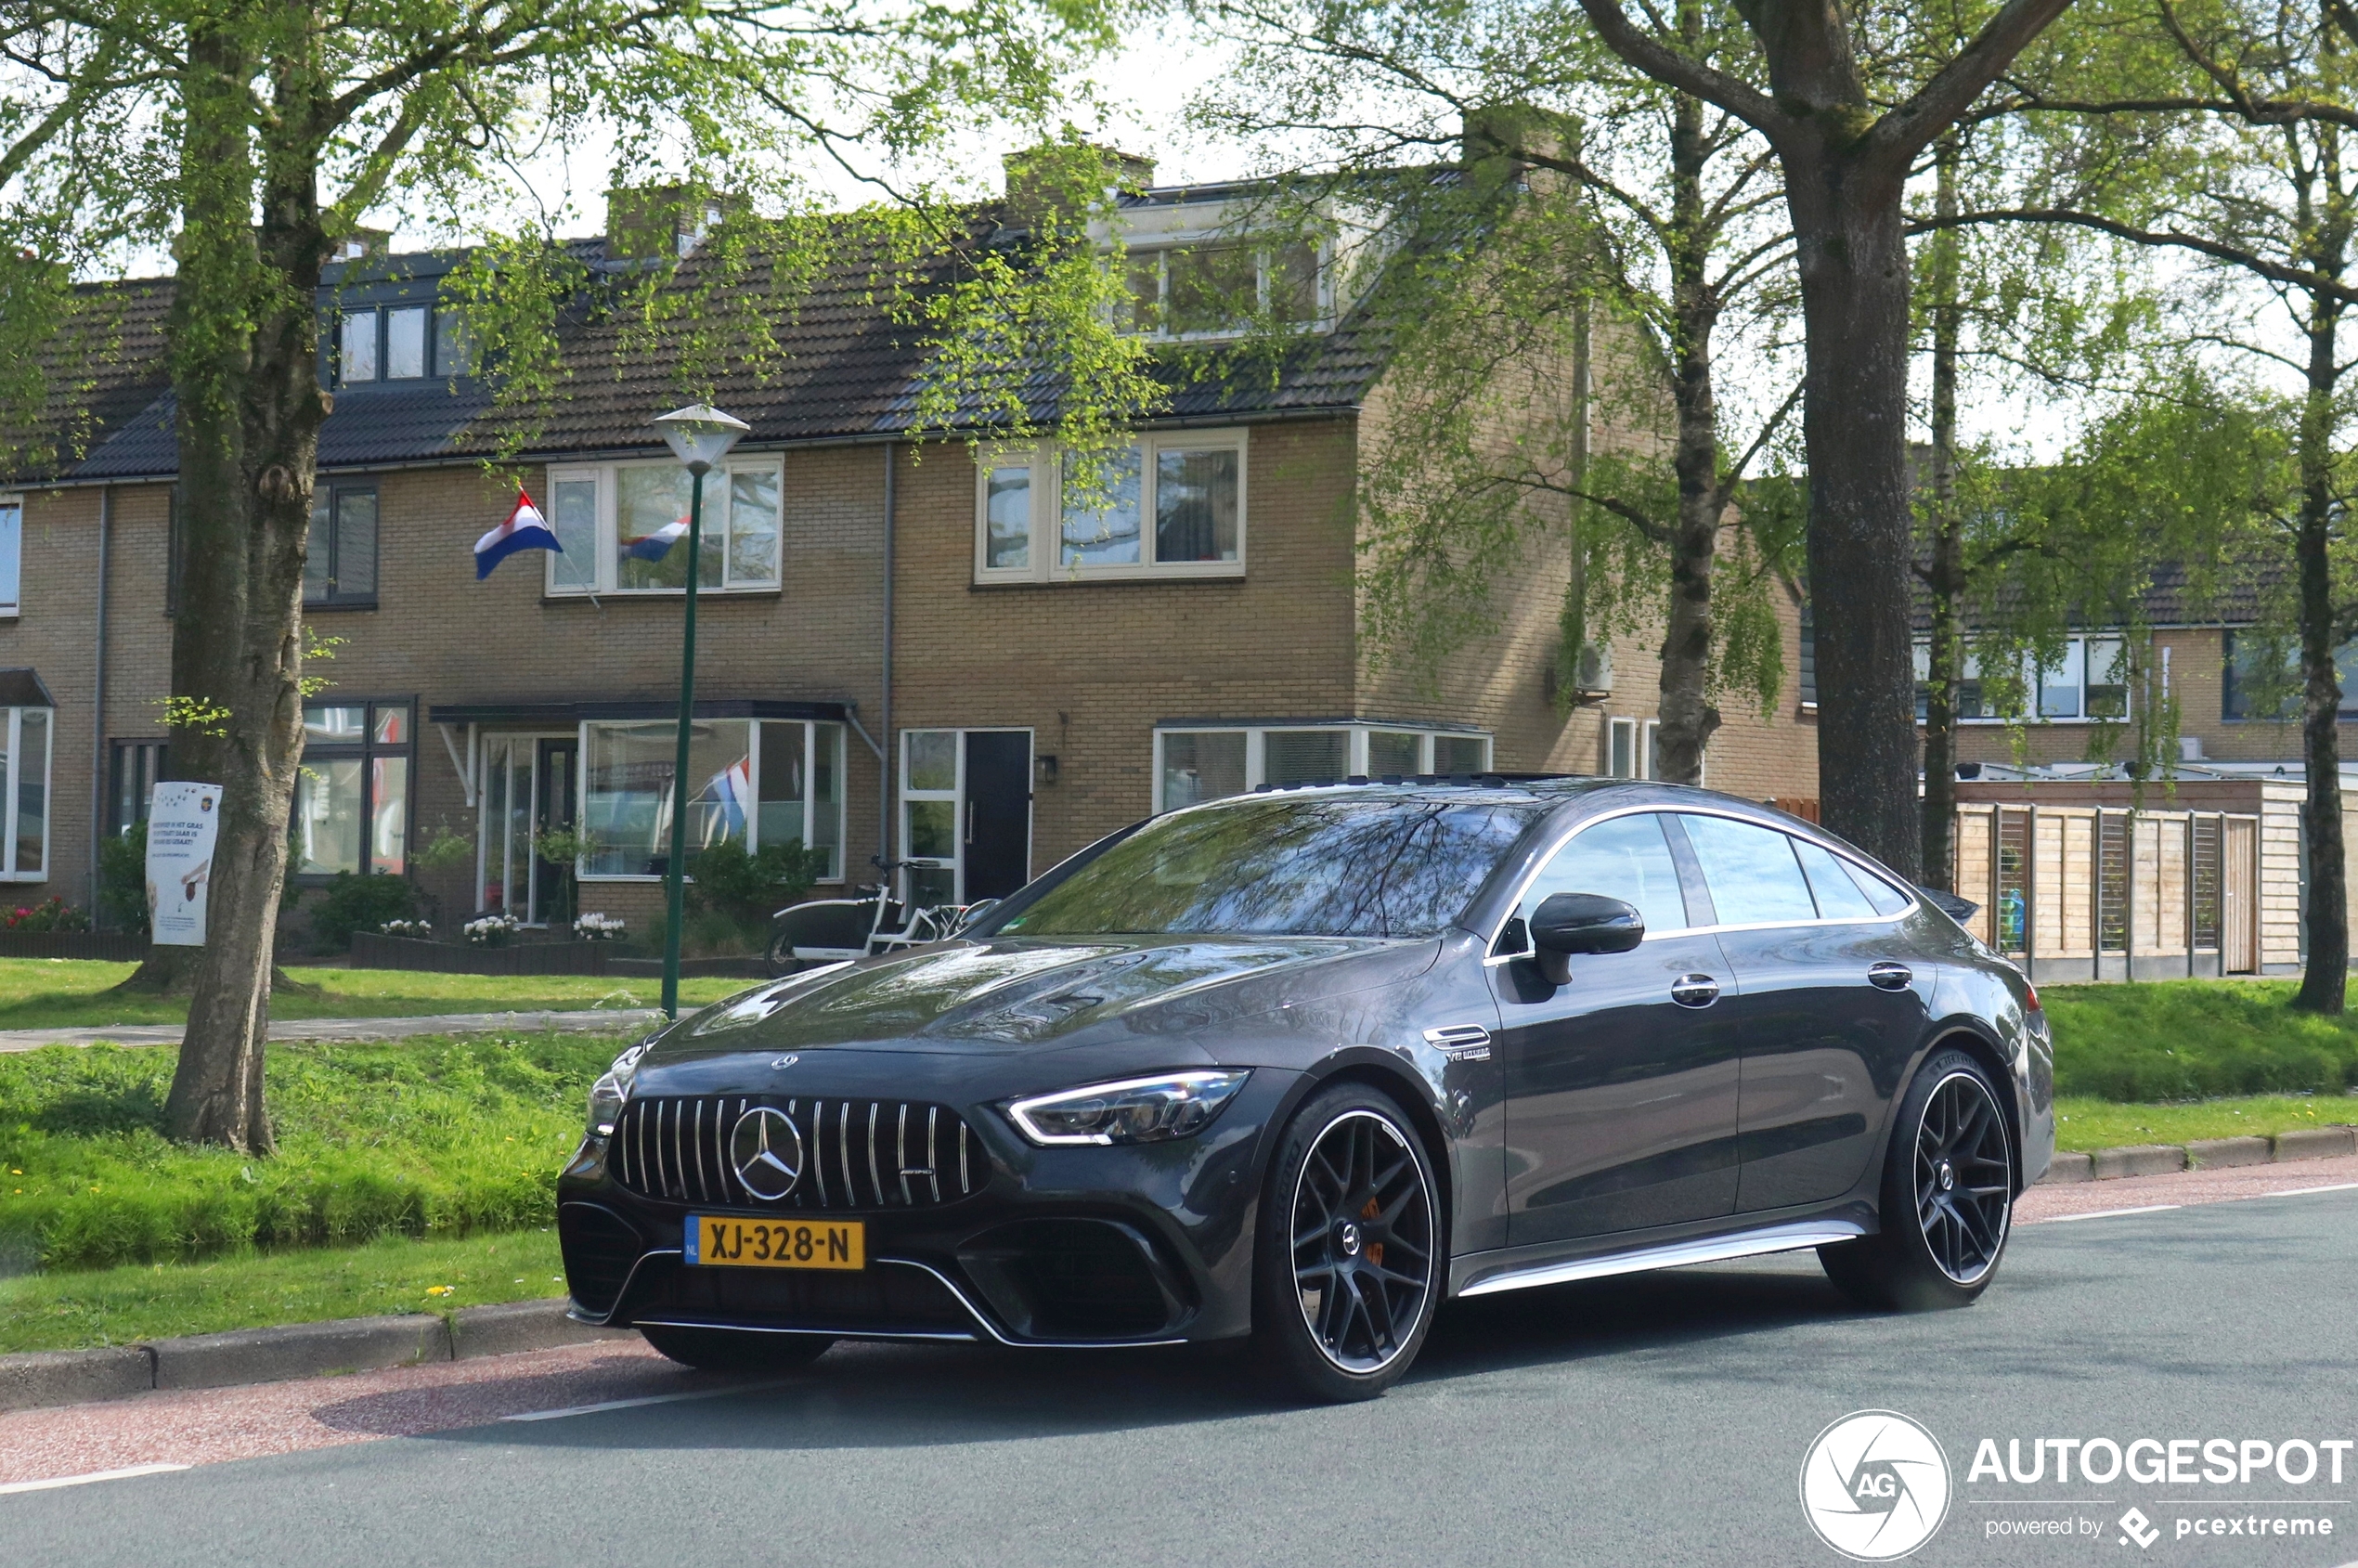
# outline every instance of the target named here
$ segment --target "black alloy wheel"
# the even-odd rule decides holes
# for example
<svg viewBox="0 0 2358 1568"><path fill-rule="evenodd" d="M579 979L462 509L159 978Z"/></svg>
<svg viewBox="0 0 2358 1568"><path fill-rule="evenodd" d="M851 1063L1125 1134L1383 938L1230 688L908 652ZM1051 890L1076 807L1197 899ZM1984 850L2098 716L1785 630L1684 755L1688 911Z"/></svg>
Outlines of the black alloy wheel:
<svg viewBox="0 0 2358 1568"><path fill-rule="evenodd" d="M1914 1181L1917 1216L1928 1252L1945 1276L1961 1287L1975 1284L1994 1267L2007 1234L2011 1210L2011 1163L2005 1121L1987 1082L1976 1070L1951 1070L1936 1084L1926 1101L1917 1134Z"/></svg>
<svg viewBox="0 0 2358 1568"><path fill-rule="evenodd" d="M1264 1230L1256 1328L1279 1368L1301 1392L1327 1401L1374 1397L1404 1373L1422 1342L1440 1293L1444 1260L1434 1183L1427 1151L1405 1115L1387 1095L1361 1085L1347 1084L1315 1098L1291 1123L1272 1173L1271 1224Z"/></svg>
<svg viewBox="0 0 2358 1568"><path fill-rule="evenodd" d="M1900 1104L1887 1155L1878 1208L1878 1234L1817 1250L1828 1277L1849 1297L1870 1307L1912 1311L1960 1307L1975 1302L1995 1276L2010 1230L2015 1168L2013 1132L1998 1091L1982 1067L1962 1050L1939 1050L1921 1069Z"/></svg>

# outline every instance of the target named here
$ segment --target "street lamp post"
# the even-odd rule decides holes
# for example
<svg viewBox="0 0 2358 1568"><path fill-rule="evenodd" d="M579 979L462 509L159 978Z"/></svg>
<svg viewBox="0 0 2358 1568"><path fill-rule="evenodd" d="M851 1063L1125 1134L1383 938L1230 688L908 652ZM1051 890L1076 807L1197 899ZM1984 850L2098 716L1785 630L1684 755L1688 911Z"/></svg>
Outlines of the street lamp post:
<svg viewBox="0 0 2358 1568"><path fill-rule="evenodd" d="M745 423L704 403L667 412L652 421L692 478L687 550L682 663L672 787L672 822L666 877L667 924L661 1001L667 1017L677 1018L682 925L684 909L683 865L686 849L687 790L694 684L696 611L700 574L702 491L705 477L750 429Z"/></svg>

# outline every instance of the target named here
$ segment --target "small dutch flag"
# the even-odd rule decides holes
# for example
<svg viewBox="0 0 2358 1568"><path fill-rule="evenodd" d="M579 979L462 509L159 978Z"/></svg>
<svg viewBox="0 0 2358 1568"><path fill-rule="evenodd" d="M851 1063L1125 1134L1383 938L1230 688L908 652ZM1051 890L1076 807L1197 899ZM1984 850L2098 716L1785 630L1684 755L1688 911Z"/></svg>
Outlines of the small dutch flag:
<svg viewBox="0 0 2358 1568"><path fill-rule="evenodd" d="M519 551L538 549L563 553L562 545L526 493L520 488L516 505L507 520L480 538L474 547L478 581L486 577L503 559Z"/></svg>
<svg viewBox="0 0 2358 1568"><path fill-rule="evenodd" d="M683 516L642 537L624 540L621 547L624 553L632 557L650 562L661 562L672 547L689 532L689 520Z"/></svg>

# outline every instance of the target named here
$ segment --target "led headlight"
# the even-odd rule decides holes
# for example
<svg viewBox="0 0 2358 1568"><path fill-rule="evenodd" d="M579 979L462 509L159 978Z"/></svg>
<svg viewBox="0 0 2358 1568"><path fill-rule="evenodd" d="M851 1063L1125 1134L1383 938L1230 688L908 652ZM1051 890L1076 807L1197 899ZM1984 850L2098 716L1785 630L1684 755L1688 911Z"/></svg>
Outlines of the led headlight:
<svg viewBox="0 0 2358 1568"><path fill-rule="evenodd" d="M1098 1084L1013 1101L1006 1109L1026 1138L1040 1146L1133 1144L1191 1136L1209 1125L1250 1075L1246 1070L1195 1070Z"/></svg>
<svg viewBox="0 0 2358 1568"><path fill-rule="evenodd" d="M651 1047L651 1041L631 1046L615 1058L608 1069L592 1085L589 1095L588 1129L590 1137L611 1137L619 1119L640 1060Z"/></svg>

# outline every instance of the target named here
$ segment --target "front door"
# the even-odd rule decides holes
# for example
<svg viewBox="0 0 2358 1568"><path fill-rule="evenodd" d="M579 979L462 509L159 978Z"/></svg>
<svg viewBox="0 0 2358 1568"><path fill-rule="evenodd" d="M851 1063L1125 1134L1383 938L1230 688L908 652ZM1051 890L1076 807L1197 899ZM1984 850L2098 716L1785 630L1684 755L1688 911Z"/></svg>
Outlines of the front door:
<svg viewBox="0 0 2358 1568"><path fill-rule="evenodd" d="M1555 892L1600 893L1634 903L1647 923L1647 940L1630 952L1574 956L1571 984L1551 987L1528 957L1491 965L1503 1023L1497 1049L1507 1103L1509 1244L1517 1246L1707 1219L1732 1212L1737 1189L1736 1126L1739 1043L1720 995L1737 989L1713 934L1693 928L1710 924L1708 908L1693 909L1660 818L1650 813L1607 819L1585 828L1552 858L1520 902L1518 922Z"/></svg>
<svg viewBox="0 0 2358 1568"><path fill-rule="evenodd" d="M541 740L538 745L535 820L536 863L533 892L534 922L556 925L569 924L580 912L576 908L575 862L555 862L537 854L541 836L571 832L576 820L576 792L579 745L577 737Z"/></svg>
<svg viewBox="0 0 2358 1568"><path fill-rule="evenodd" d="M1012 893L1029 879L1031 814L1031 733L1025 730L908 731L902 734L901 839L903 857L909 863L906 888L913 904L970 903Z"/></svg>

